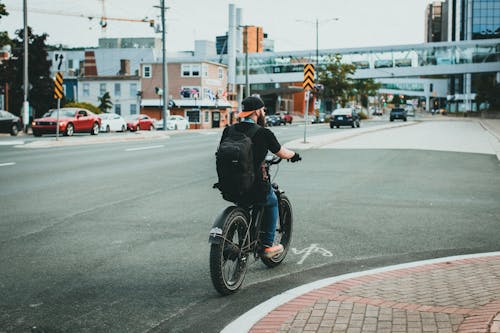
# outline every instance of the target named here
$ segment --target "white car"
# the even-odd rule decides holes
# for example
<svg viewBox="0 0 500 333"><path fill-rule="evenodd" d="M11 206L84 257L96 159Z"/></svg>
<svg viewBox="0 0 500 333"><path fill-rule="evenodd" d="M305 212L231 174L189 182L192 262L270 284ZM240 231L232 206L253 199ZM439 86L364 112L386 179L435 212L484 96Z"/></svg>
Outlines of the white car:
<svg viewBox="0 0 500 333"><path fill-rule="evenodd" d="M100 131L103 132L117 131L124 132L127 130L127 125L125 119L121 116L117 114L113 113L103 113L98 115L101 119L101 124Z"/></svg>
<svg viewBox="0 0 500 333"><path fill-rule="evenodd" d="M166 121L167 129L170 130L176 130L181 129L179 130L189 129L189 123L186 118L176 115L172 115L167 118L167 123Z"/></svg>

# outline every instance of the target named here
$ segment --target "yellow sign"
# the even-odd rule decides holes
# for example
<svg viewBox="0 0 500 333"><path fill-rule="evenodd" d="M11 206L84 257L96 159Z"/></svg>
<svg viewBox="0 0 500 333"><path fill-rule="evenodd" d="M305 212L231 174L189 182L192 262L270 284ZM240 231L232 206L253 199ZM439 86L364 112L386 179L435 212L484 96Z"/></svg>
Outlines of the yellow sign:
<svg viewBox="0 0 500 333"><path fill-rule="evenodd" d="M63 75L61 72L57 72L54 81L55 85L54 90L54 98L57 99L62 99L63 95L64 95L63 90Z"/></svg>
<svg viewBox="0 0 500 333"><path fill-rule="evenodd" d="M313 64L305 64L304 67L304 74L303 89L306 90L313 90L314 86L314 83L315 69Z"/></svg>

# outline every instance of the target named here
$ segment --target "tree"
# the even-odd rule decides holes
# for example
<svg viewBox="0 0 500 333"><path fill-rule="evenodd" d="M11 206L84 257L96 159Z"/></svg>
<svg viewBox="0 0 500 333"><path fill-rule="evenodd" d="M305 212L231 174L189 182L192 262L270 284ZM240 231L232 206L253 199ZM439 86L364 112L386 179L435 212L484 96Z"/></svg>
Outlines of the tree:
<svg viewBox="0 0 500 333"><path fill-rule="evenodd" d="M107 110L112 108L113 102L112 104L111 98L109 92L107 92L103 94L103 96L97 98L100 103L98 107L99 108L101 112L107 112Z"/></svg>
<svg viewBox="0 0 500 333"><path fill-rule="evenodd" d="M324 70L320 71L318 70L318 82L324 86L322 96L325 100L333 102L334 104L339 103L344 107L349 100L349 96L353 96L353 85L352 80L349 76L355 73L356 67L355 65L341 63L342 56L338 54L331 58L329 63Z"/></svg>
<svg viewBox="0 0 500 333"><path fill-rule="evenodd" d="M6 10L5 6L6 5L0 2L0 19L3 16L8 16L9 14Z"/></svg>
<svg viewBox="0 0 500 333"><path fill-rule="evenodd" d="M478 78L474 83L477 92L476 97L477 109L479 110L481 104L485 103L489 103L489 109L494 110L500 111L500 83L497 82L495 75L487 74L481 74Z"/></svg>
<svg viewBox="0 0 500 333"><path fill-rule="evenodd" d="M376 82L372 79L364 79L362 80L356 80L354 83L354 87L358 97L362 106L366 108L368 107L368 96L372 96L376 95L381 86L381 84Z"/></svg>
<svg viewBox="0 0 500 333"><path fill-rule="evenodd" d="M48 36L47 34L38 35L34 35L29 27L28 29L28 51L29 55L28 62L28 73L30 88L28 94L28 100L33 110L32 114L35 118L42 115L49 109L55 107L57 101L53 98L54 90L54 83L50 75L50 61L47 60L48 56L45 42ZM13 57L8 61L3 62L0 66L0 85L7 83L9 84L9 110L16 115L20 115L24 98L23 81L23 71L24 51L23 42L24 30L16 30L17 38L12 41L12 53Z"/></svg>

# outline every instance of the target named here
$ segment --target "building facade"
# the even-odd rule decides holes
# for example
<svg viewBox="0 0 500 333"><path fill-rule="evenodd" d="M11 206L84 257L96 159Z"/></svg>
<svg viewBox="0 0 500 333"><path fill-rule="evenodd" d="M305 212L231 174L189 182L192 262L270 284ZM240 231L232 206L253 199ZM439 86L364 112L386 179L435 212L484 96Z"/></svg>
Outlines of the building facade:
<svg viewBox="0 0 500 333"><path fill-rule="evenodd" d="M190 59L170 61L167 65L168 85L168 108L171 115L180 115L188 119L191 128L207 128L222 127L233 121L232 105L226 100L227 74L227 66L219 63ZM140 74L141 88L141 112L157 119L163 119L162 63L142 63Z"/></svg>

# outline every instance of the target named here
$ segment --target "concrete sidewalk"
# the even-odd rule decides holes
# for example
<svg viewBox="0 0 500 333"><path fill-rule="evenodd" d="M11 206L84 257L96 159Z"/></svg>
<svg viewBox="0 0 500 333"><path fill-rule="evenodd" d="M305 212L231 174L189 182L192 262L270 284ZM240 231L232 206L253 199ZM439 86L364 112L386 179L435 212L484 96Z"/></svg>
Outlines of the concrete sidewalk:
<svg viewBox="0 0 500 333"><path fill-rule="evenodd" d="M415 333L420 332L453 333L500 333L500 252L493 253L444 258L389 267L341 276L312 283L281 294L251 310L225 328L222 332L239 332L262 333L266 332L291 333L322 333L402 332Z"/></svg>

